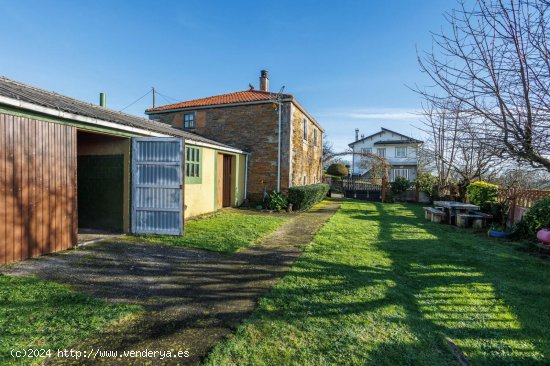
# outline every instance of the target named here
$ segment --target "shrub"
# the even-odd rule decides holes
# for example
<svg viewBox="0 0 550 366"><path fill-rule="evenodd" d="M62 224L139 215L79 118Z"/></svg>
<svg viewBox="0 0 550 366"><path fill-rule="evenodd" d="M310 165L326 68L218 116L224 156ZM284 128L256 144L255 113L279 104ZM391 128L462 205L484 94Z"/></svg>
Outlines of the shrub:
<svg viewBox="0 0 550 366"><path fill-rule="evenodd" d="M343 176L347 176L349 172L347 167L343 164L338 163L334 163L329 166L327 170L327 174L340 177Z"/></svg>
<svg viewBox="0 0 550 366"><path fill-rule="evenodd" d="M293 210L306 210L310 208L315 204L323 200L327 193L329 189L329 184L311 184L313 185L299 186L289 188L288 201L293 204Z"/></svg>
<svg viewBox="0 0 550 366"><path fill-rule="evenodd" d="M392 193L397 194L398 194L407 190L411 187L411 182L405 178L403 177L396 177L394 181L392 182L391 183L391 189Z"/></svg>
<svg viewBox="0 0 550 366"><path fill-rule="evenodd" d="M524 215L523 219L516 227L515 231L517 235L534 239L536 237L536 233L541 229L545 227L549 224L550 216L550 195L536 202L530 210Z"/></svg>
<svg viewBox="0 0 550 366"><path fill-rule="evenodd" d="M431 200L436 196L437 192L437 187L438 181L437 177L429 173L418 174L416 181L419 187L419 190L426 193Z"/></svg>
<svg viewBox="0 0 550 366"><path fill-rule="evenodd" d="M281 193L274 191L267 197L266 202L266 207L271 210L275 210L280 211L278 210L286 209L288 206L288 200Z"/></svg>
<svg viewBox="0 0 550 366"><path fill-rule="evenodd" d="M480 206L485 211L487 211L493 203L497 202L498 189L498 185L491 184L483 181L479 181L469 184L467 187L467 195L470 203Z"/></svg>

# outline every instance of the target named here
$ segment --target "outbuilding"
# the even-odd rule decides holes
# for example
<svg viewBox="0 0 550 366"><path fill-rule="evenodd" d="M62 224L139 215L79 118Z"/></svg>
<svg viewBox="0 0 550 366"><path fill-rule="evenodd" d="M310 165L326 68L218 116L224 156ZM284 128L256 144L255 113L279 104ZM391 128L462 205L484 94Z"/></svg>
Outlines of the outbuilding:
<svg viewBox="0 0 550 366"><path fill-rule="evenodd" d="M108 109L4 78L0 78L0 265L69 248L77 243L79 230L183 235L185 218L211 212L223 207L240 205L246 197L246 175L248 152L168 125Z"/></svg>

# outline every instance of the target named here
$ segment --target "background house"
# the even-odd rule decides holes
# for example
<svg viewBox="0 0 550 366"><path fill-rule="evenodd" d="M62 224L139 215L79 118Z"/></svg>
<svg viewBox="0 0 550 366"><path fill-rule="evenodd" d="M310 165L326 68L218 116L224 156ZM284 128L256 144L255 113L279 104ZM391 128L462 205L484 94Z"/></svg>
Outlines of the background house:
<svg viewBox="0 0 550 366"><path fill-rule="evenodd" d="M368 175L368 170L364 161L364 157L359 154L364 153L372 153L383 157L391 164L390 181L394 181L396 177L400 176L412 181L416 180L418 165L418 152L419 148L423 142L385 128L381 128L381 131L366 137L359 138L359 130L355 129L355 141L349 144L353 151L352 168L352 175L359 176Z"/></svg>
<svg viewBox="0 0 550 366"><path fill-rule="evenodd" d="M240 149L161 123L110 110L104 106L94 105L0 77L0 264L19 260L72 247L77 242L79 229L89 229L121 232L183 234L183 218L214 211L220 207L241 205L246 195L246 168L247 154Z"/></svg>
<svg viewBox="0 0 550 366"><path fill-rule="evenodd" d="M268 72L262 69L259 90L253 89L193 100L152 108L145 111L150 118L183 130L188 131L237 147L250 153L248 165L248 191L250 199L254 201L262 201L264 193L279 189L283 191L292 186L317 183L321 181L322 169L322 138L323 130L319 124L291 94L270 93ZM280 118L281 124L280 168L278 168L279 158L278 134Z"/></svg>

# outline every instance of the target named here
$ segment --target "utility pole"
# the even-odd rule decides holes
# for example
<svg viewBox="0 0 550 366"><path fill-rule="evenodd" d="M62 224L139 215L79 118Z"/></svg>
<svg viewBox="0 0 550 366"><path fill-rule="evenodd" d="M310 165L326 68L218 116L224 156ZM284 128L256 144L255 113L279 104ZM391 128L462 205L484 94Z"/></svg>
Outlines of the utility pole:
<svg viewBox="0 0 550 366"><path fill-rule="evenodd" d="M156 97L155 93L155 89L156 88L152 87L152 106L154 109L155 105L155 97Z"/></svg>

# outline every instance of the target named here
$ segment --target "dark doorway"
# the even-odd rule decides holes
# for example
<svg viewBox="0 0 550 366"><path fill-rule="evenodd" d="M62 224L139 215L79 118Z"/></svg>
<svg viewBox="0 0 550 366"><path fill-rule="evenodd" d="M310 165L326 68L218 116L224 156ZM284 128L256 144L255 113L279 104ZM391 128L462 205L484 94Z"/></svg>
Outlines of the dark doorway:
<svg viewBox="0 0 550 366"><path fill-rule="evenodd" d="M78 223L80 228L85 228L118 232L123 232L123 183L124 155L80 155L78 158L77 168L78 194Z"/></svg>
<svg viewBox="0 0 550 366"><path fill-rule="evenodd" d="M224 155L223 164L223 207L227 207L231 206L231 178L232 180L231 171L231 161L232 157L228 155Z"/></svg>

